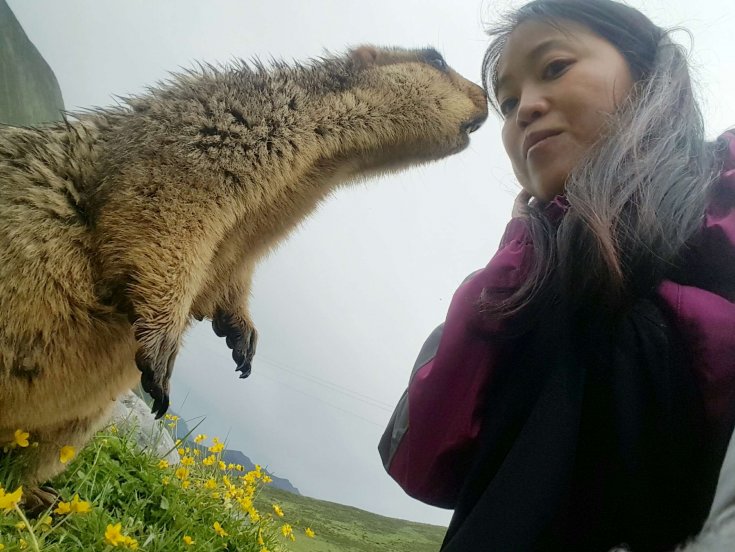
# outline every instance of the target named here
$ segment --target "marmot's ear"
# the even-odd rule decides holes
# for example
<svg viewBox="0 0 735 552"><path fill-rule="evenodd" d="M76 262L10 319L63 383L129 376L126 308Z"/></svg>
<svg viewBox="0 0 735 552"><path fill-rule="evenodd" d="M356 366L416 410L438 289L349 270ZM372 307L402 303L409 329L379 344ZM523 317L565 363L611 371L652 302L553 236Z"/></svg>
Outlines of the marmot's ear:
<svg viewBox="0 0 735 552"><path fill-rule="evenodd" d="M379 54L378 49L373 46L367 45L363 45L350 51L349 55L357 64L361 68L366 68L375 64Z"/></svg>

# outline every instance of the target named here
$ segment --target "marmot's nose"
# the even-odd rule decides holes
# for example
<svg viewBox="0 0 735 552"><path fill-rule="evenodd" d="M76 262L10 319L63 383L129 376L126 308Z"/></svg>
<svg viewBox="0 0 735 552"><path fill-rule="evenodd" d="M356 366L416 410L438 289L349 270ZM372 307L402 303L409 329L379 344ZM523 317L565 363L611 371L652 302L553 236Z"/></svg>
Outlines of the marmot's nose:
<svg viewBox="0 0 735 552"><path fill-rule="evenodd" d="M487 119L487 114L484 114L474 118L467 122L462 124L461 127L462 132L470 133L474 132L480 128Z"/></svg>

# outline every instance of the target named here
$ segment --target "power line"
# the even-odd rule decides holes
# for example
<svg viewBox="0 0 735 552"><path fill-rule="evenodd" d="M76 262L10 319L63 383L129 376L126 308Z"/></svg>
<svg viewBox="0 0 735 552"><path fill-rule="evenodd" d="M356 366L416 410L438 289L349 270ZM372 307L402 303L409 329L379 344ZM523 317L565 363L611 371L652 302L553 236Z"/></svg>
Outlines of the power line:
<svg viewBox="0 0 735 552"><path fill-rule="evenodd" d="M262 361L274 367L311 381L313 383L331 388L333 390L387 412L393 412L394 406L369 396L346 387L312 375L304 373L296 369L289 368L277 362L260 355L256 356L257 361Z"/></svg>
<svg viewBox="0 0 735 552"><path fill-rule="evenodd" d="M312 394L306 392L291 385L285 383L277 379L264 374L260 371L258 373L258 377L263 377L284 386L289 388L294 391L310 397L332 408L360 419L370 424L381 428L385 426L383 424L379 424L356 413L342 408L320 398Z"/></svg>

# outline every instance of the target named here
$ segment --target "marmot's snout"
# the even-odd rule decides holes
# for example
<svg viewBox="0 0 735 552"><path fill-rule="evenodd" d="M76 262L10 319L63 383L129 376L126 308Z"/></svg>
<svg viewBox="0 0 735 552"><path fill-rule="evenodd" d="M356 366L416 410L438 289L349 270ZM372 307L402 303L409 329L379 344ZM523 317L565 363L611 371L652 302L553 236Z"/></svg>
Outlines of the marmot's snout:
<svg viewBox="0 0 735 552"><path fill-rule="evenodd" d="M477 130L483 125L487 118L487 113L483 114L465 123L461 127L461 131L470 134Z"/></svg>

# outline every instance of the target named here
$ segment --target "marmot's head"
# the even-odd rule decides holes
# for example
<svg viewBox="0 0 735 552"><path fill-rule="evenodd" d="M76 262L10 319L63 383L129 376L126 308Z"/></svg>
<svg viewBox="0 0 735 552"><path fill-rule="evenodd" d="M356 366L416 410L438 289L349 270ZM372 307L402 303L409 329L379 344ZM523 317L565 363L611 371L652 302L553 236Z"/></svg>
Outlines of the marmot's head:
<svg viewBox="0 0 735 552"><path fill-rule="evenodd" d="M296 106L297 111L301 100L322 112L315 131L327 140L332 137L352 146L345 156L351 159L356 173L396 169L408 165L441 158L463 150L469 143L469 134L479 128L487 117L487 98L483 89L464 78L448 66L441 54L432 48L415 50L361 46L341 56L327 57L296 69L281 67L274 77L275 82L285 78L300 89Z"/></svg>
<svg viewBox="0 0 735 552"><path fill-rule="evenodd" d="M334 96L334 101L341 104L339 125L350 127L349 110L355 113L354 122L357 132L368 130L365 134L365 155L358 170L398 168L413 163L438 159L460 151L469 144L469 134L479 128L487 118L488 111L485 90L464 78L448 66L441 54L432 48L416 50L363 46L350 50L346 56L327 59L312 66L315 92L326 85L320 92ZM384 127L380 130L358 128L363 121L374 121ZM365 111L375 111L376 118L364 117ZM370 136L380 136L380 143L371 142Z"/></svg>

